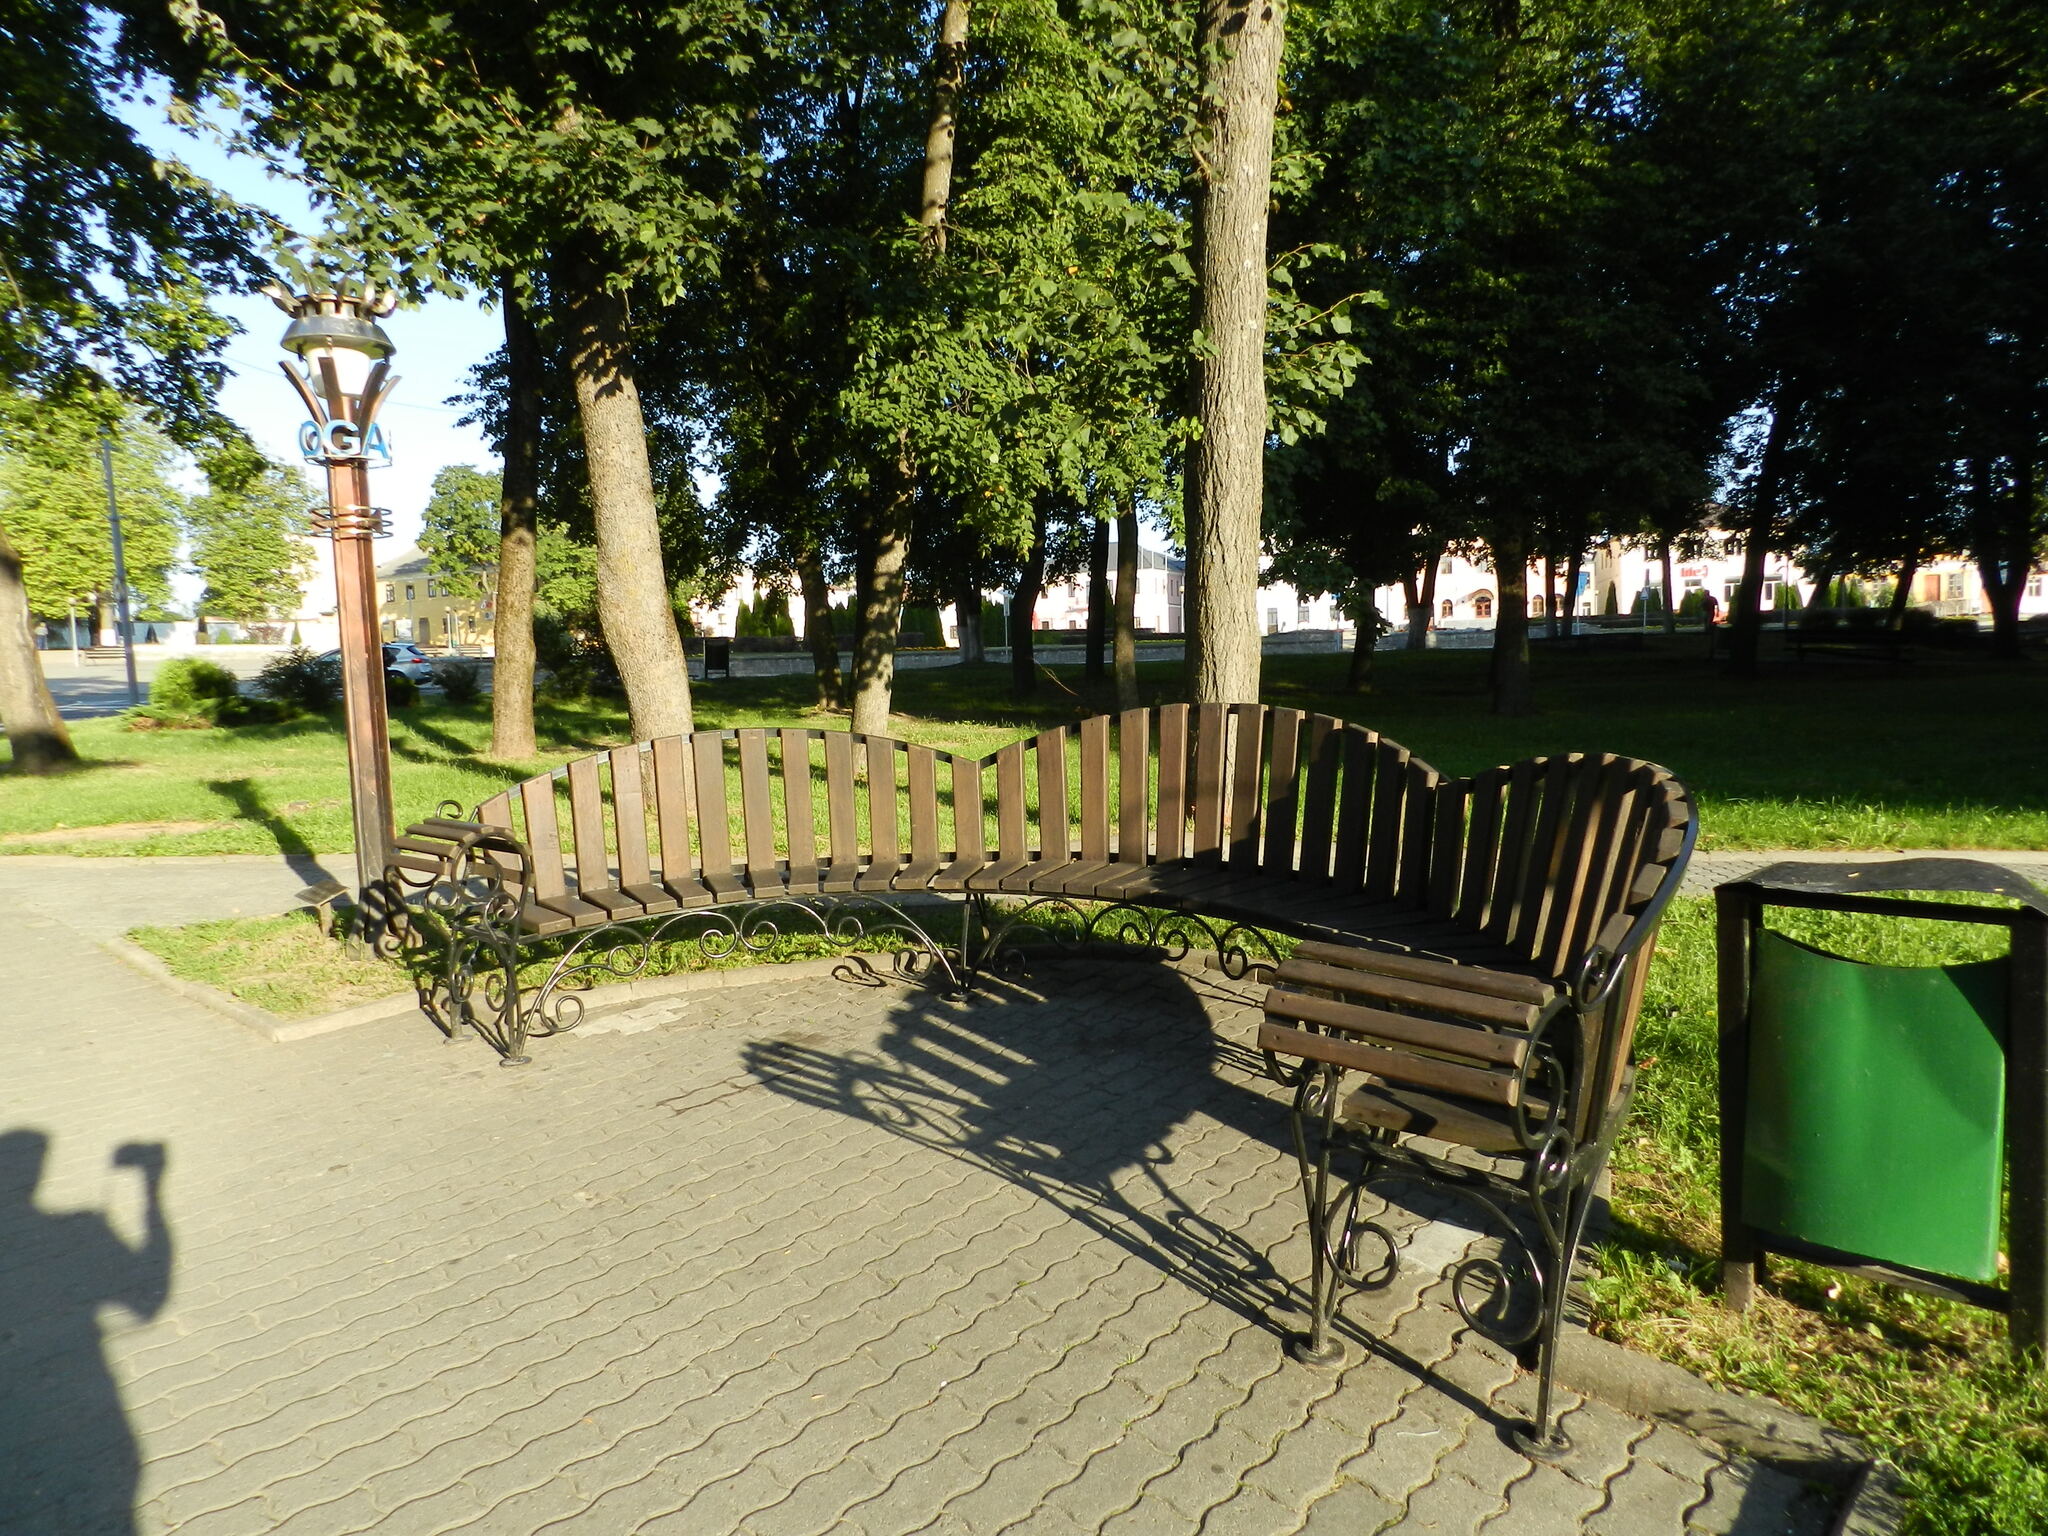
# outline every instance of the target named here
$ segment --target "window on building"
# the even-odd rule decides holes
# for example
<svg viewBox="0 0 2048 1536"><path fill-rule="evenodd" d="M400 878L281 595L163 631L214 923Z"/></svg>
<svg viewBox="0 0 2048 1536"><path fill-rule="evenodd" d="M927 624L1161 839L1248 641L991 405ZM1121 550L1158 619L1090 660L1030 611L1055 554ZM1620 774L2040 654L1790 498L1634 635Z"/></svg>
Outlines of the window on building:
<svg viewBox="0 0 2048 1536"><path fill-rule="evenodd" d="M437 583L433 580L429 580L426 584L426 596L430 599L437 597Z"/></svg>
<svg viewBox="0 0 2048 1536"><path fill-rule="evenodd" d="M1453 558L1447 555L1440 560L1439 573L1445 575L1451 574L1453 569Z"/></svg>
<svg viewBox="0 0 2048 1536"><path fill-rule="evenodd" d="M1311 622L1311 605L1305 602L1297 604L1297 628L1306 628Z"/></svg>
<svg viewBox="0 0 2048 1536"><path fill-rule="evenodd" d="M1269 607L1266 612L1266 630L1269 634L1279 632L1279 609Z"/></svg>
<svg viewBox="0 0 2048 1536"><path fill-rule="evenodd" d="M1042 630L1050 630L1052 626L1050 618L1044 618L1039 621L1038 627Z"/></svg>
<svg viewBox="0 0 2048 1536"><path fill-rule="evenodd" d="M2034 574L2029 577L2026 586L2026 597L2037 599L2048 594L2048 575L2040 574Z"/></svg>
<svg viewBox="0 0 2048 1536"><path fill-rule="evenodd" d="M1964 597L1964 575L1960 571L1944 575L1944 598L1949 601L1961 601Z"/></svg>
<svg viewBox="0 0 2048 1536"><path fill-rule="evenodd" d="M1491 593L1482 591L1473 595L1471 602L1475 618L1487 619L1493 617L1493 597Z"/></svg>
<svg viewBox="0 0 2048 1536"><path fill-rule="evenodd" d="M1451 619L1454 615L1454 603L1449 599L1444 599L1440 605L1440 616L1444 619Z"/></svg>
<svg viewBox="0 0 2048 1536"><path fill-rule="evenodd" d="M387 603L395 600L396 592L394 583L385 583L384 598Z"/></svg>
<svg viewBox="0 0 2048 1536"><path fill-rule="evenodd" d="M1546 616L1546 600L1542 595L1531 597L1529 606L1531 618L1542 618Z"/></svg>
<svg viewBox="0 0 2048 1536"><path fill-rule="evenodd" d="M415 601L415 588L413 584L406 584L405 589L405 600L409 603Z"/></svg>

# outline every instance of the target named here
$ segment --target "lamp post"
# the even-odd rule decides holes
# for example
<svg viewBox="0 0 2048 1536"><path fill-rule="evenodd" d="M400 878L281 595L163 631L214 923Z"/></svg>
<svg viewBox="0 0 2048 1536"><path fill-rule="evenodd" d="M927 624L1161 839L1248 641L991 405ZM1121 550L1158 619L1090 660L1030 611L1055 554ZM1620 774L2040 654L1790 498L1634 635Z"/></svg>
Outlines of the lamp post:
<svg viewBox="0 0 2048 1536"><path fill-rule="evenodd" d="M388 443L375 415L396 381L388 366L394 346L376 321L395 309L396 297L365 284L359 293L336 292L296 295L274 285L264 291L292 320L280 344L298 360L280 365L310 413L300 430L301 455L326 469L328 508L315 516L315 532L332 539L358 890L381 878L389 860L393 834L390 760L381 637L377 614L373 540L388 533L383 510L370 505L367 476L372 455L388 463Z"/></svg>

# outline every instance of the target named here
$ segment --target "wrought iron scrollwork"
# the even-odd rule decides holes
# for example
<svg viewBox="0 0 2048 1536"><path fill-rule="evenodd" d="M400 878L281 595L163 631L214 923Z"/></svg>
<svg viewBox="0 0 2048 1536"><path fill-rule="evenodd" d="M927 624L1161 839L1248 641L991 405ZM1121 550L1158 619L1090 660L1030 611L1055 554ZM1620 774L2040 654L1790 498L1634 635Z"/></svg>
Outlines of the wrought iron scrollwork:
<svg viewBox="0 0 2048 1536"><path fill-rule="evenodd" d="M972 971L1001 974L1014 971L1032 951L1077 954L1098 946L1178 963L1200 949L1214 953L1218 969L1229 979L1242 979L1256 969L1277 967L1280 957L1265 932L1244 923L1213 921L1193 913L1152 907L1125 900L1101 902L1059 894L1032 896L998 909L985 894L970 897L986 934L976 950Z"/></svg>

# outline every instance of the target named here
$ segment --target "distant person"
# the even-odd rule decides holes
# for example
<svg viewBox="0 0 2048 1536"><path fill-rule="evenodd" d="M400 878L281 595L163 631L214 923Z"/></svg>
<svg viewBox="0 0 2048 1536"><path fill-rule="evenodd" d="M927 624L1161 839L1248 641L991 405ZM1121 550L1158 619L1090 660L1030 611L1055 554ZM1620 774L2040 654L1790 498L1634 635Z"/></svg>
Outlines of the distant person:
<svg viewBox="0 0 2048 1536"><path fill-rule="evenodd" d="M1704 594L1703 612L1705 625L1709 627L1719 624L1721 606L1720 602L1710 591Z"/></svg>
<svg viewBox="0 0 2048 1536"><path fill-rule="evenodd" d="M128 1144L114 1152L114 1165L142 1170L145 1232L140 1247L129 1247L99 1212L46 1212L34 1203L50 1142L40 1131L16 1130L0 1135L0 1533L42 1536L132 1536L140 1454L101 1348L99 1309L115 1303L145 1322L160 1311L168 1295L172 1246L160 1205L166 1156L161 1144Z"/></svg>

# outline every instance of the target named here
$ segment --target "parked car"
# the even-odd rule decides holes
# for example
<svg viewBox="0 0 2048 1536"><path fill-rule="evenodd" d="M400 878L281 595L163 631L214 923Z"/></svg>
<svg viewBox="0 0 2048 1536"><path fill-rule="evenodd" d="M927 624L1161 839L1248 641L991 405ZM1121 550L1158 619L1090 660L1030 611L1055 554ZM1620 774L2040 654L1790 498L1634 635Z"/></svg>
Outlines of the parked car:
<svg viewBox="0 0 2048 1536"><path fill-rule="evenodd" d="M412 642L385 642L383 646L385 671L407 678L417 685L431 683L434 660ZM338 667L341 659L339 650L330 650L320 654L319 661Z"/></svg>

